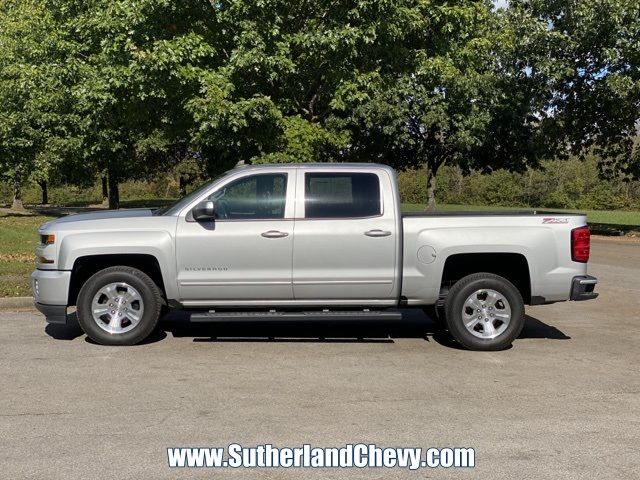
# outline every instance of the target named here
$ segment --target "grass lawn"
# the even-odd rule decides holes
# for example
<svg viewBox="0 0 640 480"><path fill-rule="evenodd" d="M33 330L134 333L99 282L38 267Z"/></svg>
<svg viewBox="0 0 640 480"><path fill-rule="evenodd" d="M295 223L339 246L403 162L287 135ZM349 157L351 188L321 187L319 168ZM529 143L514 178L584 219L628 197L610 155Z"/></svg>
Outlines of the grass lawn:
<svg viewBox="0 0 640 480"><path fill-rule="evenodd" d="M52 218L38 215L30 216L23 216L0 214L0 297L13 296L31 296L29 277L35 266L35 256L34 251L39 242L37 234L37 227Z"/></svg>
<svg viewBox="0 0 640 480"><path fill-rule="evenodd" d="M27 216L11 214L4 210L0 215L0 297L13 296L31 296L29 276L34 267L34 251L38 243L37 227L53 217L38 215L31 215ZM588 221L595 224L637 227L633 230L640 230L640 212L616 211L584 211L588 216ZM496 207L488 207L464 205L439 205L438 210L446 211L463 210L473 211L484 210L524 210L520 208ZM403 211L424 211L424 205L402 204ZM142 206L145 202L128 202L137 206ZM576 212L572 210L565 210L569 212Z"/></svg>

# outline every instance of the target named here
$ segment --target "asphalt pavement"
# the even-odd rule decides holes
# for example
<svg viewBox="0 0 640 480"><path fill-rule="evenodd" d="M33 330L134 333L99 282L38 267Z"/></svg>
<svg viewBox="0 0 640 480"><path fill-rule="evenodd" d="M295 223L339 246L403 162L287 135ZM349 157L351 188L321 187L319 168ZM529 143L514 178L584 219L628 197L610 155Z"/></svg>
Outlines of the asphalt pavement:
<svg viewBox="0 0 640 480"><path fill-rule="evenodd" d="M46 325L41 315L33 312L0 312L0 477L15 479L89 479L274 478L335 479L443 478L632 479L640 476L640 242L594 240L589 273L599 277L598 300L527 308L527 326L511 349L501 352L471 352L460 349L421 312L408 312L401 324L305 324L279 325L255 323L190 325L184 316L172 314L146 344L133 347L105 347L90 343L77 327ZM400 469L251 469L205 470L169 469L166 447L217 447L231 444L340 447L352 443L374 443L379 446L474 447L477 467L465 470L445 469L411 471Z"/></svg>

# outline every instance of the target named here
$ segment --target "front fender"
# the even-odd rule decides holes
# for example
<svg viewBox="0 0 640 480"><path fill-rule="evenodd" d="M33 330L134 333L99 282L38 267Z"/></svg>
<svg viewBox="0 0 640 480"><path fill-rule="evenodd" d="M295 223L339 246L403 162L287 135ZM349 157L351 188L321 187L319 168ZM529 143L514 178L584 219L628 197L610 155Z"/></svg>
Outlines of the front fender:
<svg viewBox="0 0 640 480"><path fill-rule="evenodd" d="M167 231L128 231L124 232L105 232L81 233L65 236L59 246L58 263L58 268L62 270L72 270L77 259L81 257L96 255L125 254L142 254L154 256L158 262L166 291L167 298L174 299L178 298L176 279L175 245L172 236Z"/></svg>

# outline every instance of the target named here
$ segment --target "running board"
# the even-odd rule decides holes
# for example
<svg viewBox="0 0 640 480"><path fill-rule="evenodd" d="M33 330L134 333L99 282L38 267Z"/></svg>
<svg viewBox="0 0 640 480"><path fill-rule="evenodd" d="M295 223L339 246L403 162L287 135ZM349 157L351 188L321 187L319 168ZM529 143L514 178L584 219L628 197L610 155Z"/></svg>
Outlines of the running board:
<svg viewBox="0 0 640 480"><path fill-rule="evenodd" d="M402 316L400 312L395 310L385 311L369 311L365 310L349 311L299 311L295 312L287 311L261 311L239 312L218 312L214 311L204 312L192 312L190 318L192 322L243 321L342 321L361 320L384 321L394 321L401 320Z"/></svg>

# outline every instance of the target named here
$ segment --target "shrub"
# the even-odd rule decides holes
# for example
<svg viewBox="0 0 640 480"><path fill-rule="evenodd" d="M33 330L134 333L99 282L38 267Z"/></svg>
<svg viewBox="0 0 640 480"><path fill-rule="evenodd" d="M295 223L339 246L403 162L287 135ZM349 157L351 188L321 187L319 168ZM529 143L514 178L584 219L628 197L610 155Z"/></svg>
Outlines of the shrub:
<svg viewBox="0 0 640 480"><path fill-rule="evenodd" d="M523 173L514 173L503 170L497 170L489 174L482 174L476 171L466 174L458 167L445 165L439 169L437 176L436 200L441 204L483 205L512 207L537 207L599 210L624 209L640 209L640 183L601 178L597 159L591 155L583 160L577 159L543 161L540 169L529 169ZM124 182L119 186L122 201L169 199L179 197L178 172L172 171L145 180ZM101 202L101 183L99 177L89 189L65 185L53 185L49 187L49 203L70 205L95 204ZM424 168L397 172L402 203L425 204L427 197L426 172ZM24 199L26 204L36 204L41 200L40 186L30 182L24 187ZM8 204L11 200L12 191L10 183L4 182L0 184L0 203ZM198 185L190 185L190 189Z"/></svg>

